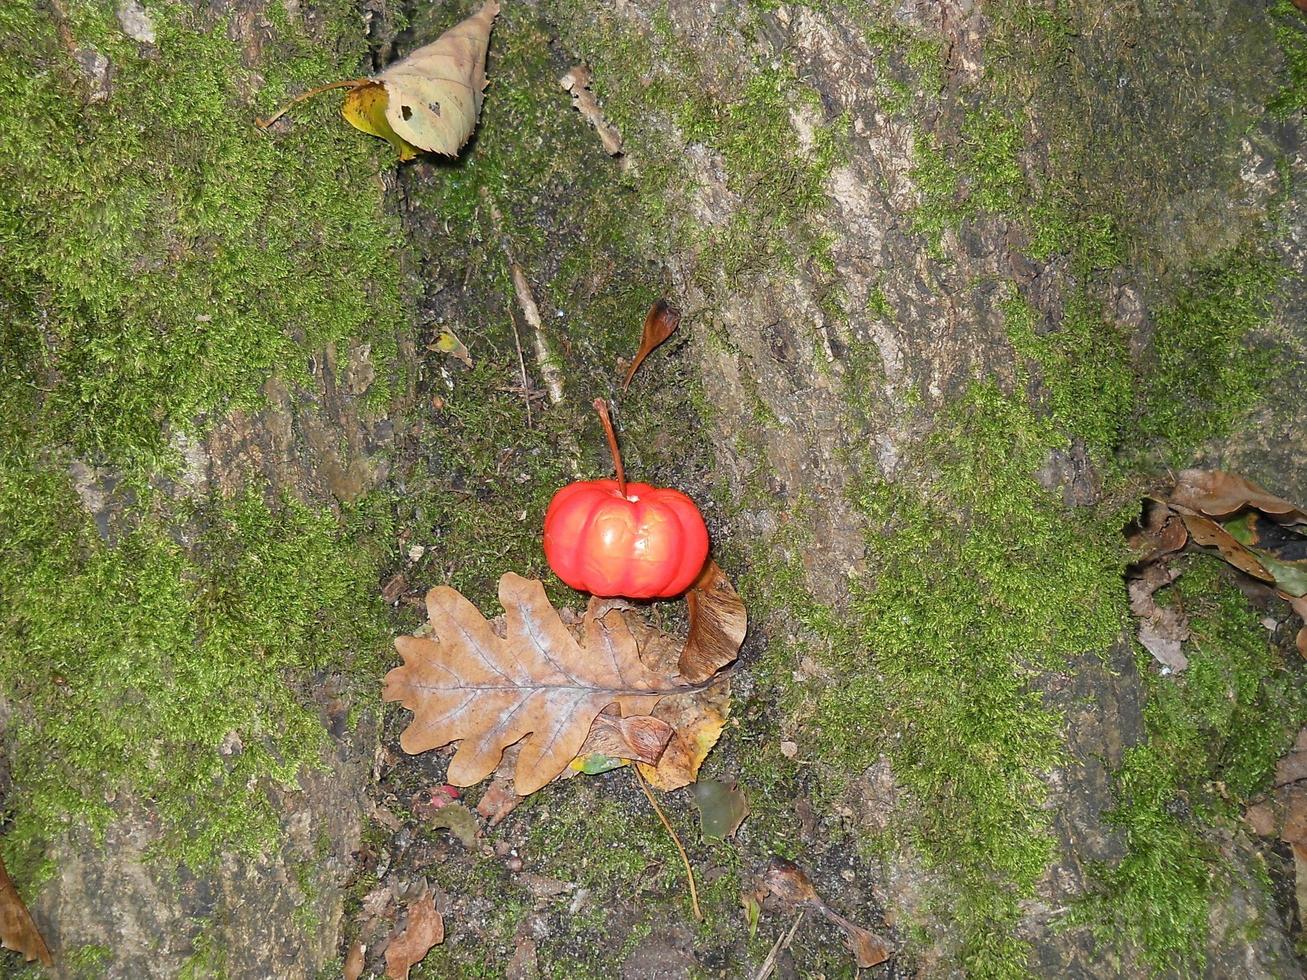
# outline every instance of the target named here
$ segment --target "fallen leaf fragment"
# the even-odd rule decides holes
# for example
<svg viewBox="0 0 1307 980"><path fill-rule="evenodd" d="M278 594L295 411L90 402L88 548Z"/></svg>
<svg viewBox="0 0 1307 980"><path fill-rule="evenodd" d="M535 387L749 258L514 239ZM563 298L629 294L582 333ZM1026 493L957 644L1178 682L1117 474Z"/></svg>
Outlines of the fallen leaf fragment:
<svg viewBox="0 0 1307 980"><path fill-rule="evenodd" d="M595 97L589 89L592 79L592 74L589 68L583 65L578 65L567 72L559 81L563 89L571 94L574 108L581 114L582 118L594 128L606 152L611 156L622 156L623 146L621 134L606 118Z"/></svg>
<svg viewBox="0 0 1307 980"><path fill-rule="evenodd" d="M427 818L429 825L434 828L447 830L462 843L465 848L473 849L480 834L480 826L474 814L462 804L451 803L430 814Z"/></svg>
<svg viewBox="0 0 1307 980"><path fill-rule="evenodd" d="M722 840L733 837L751 811L746 796L736 781L702 780L696 782L692 788L693 797L700 814L701 831L705 839Z"/></svg>
<svg viewBox="0 0 1307 980"><path fill-rule="evenodd" d="M689 635L678 660L678 668L682 676L693 682L706 680L737 659L747 630L747 614L743 602L719 566L710 559L687 594L689 617Z"/></svg>
<svg viewBox="0 0 1307 980"><path fill-rule="evenodd" d="M358 980L364 970L366 947L362 942L356 942L351 947L344 960L342 972L343 980Z"/></svg>
<svg viewBox="0 0 1307 980"><path fill-rule="evenodd" d="M661 719L648 715L640 715L623 718L602 712L595 720L583 748L582 757L597 754L620 760L635 760L655 765L663 754L674 732L671 726Z"/></svg>
<svg viewBox="0 0 1307 980"><path fill-rule="evenodd" d="M440 332L432 346L435 350L452 356L463 362L470 369L474 367L474 363L467 348L452 331L447 329Z"/></svg>
<svg viewBox="0 0 1307 980"><path fill-rule="evenodd" d="M599 618L588 614L582 625L584 645L573 636L548 601L541 583L509 573L501 577L499 593L505 612L505 638L500 638L470 602L450 587L432 588L427 598L431 635L398 637L394 643L405 663L386 674L382 699L400 702L415 715L399 741L406 752L416 753L462 740L449 766L447 780L458 786L474 785L495 770L506 747L522 741L513 781L518 795L530 795L562 772L581 750L596 716L612 703L626 716L651 714L666 695L688 695L695 689L651 670L641 661L635 641L618 610Z"/></svg>
<svg viewBox="0 0 1307 980"><path fill-rule="evenodd" d="M1274 577L1262 563L1217 522L1199 514L1182 512L1184 523L1191 535L1195 544L1205 547L1215 547L1220 553L1222 558L1234 567L1265 582L1274 582Z"/></svg>
<svg viewBox="0 0 1307 980"><path fill-rule="evenodd" d="M395 980L407 980L411 968L422 960L433 947L442 943L444 939L444 926L442 914L436 909L433 895L429 891L409 905L406 925L401 933L392 938L386 949L385 957L387 965L386 976Z"/></svg>
<svg viewBox="0 0 1307 980"><path fill-rule="evenodd" d="M1211 517L1224 518L1249 508L1255 509L1283 523L1307 523L1307 513L1290 503L1270 493L1259 485L1238 475L1216 470L1189 469L1182 471L1170 496L1171 502Z"/></svg>
<svg viewBox="0 0 1307 980"><path fill-rule="evenodd" d="M755 880L753 892L746 899L746 911L750 907L749 898L760 907L770 898L786 912L808 909L817 911L843 931L848 946L859 968L868 968L887 961L891 951L887 943L871 932L853 923L828 906L818 893L806 873L793 862L774 855Z"/></svg>
<svg viewBox="0 0 1307 980"><path fill-rule="evenodd" d="M1188 539L1188 533L1181 518L1162 501L1150 496L1143 501L1140 520L1127 531L1127 543L1136 556L1135 565L1146 565L1183 548Z"/></svg>
<svg viewBox="0 0 1307 980"><path fill-rule="evenodd" d="M720 737L730 712L730 678L726 676L691 695L677 695L664 698L654 710L653 715L669 723L675 732L657 764L653 766L638 762L636 764L649 785L667 793L696 781L700 766Z"/></svg>
<svg viewBox="0 0 1307 980"><path fill-rule="evenodd" d="M650 309L644 321L641 344L631 363L623 382L623 390L627 388L636 371L651 352L670 337L679 327L681 316L680 311L672 306L664 299L659 299Z"/></svg>
<svg viewBox="0 0 1307 980"><path fill-rule="evenodd" d="M18 952L28 962L38 960L47 967L53 966L53 959L47 946L8 874L2 859L0 859L0 946Z"/></svg>
<svg viewBox="0 0 1307 980"><path fill-rule="evenodd" d="M1182 643L1190 637L1189 623L1182 610L1171 606L1162 606L1157 603L1155 593L1174 582L1181 573L1162 564L1156 563L1145 567L1138 577L1128 580L1128 591L1131 611L1139 618L1138 640L1159 664L1175 673L1187 669L1188 661L1182 650Z"/></svg>

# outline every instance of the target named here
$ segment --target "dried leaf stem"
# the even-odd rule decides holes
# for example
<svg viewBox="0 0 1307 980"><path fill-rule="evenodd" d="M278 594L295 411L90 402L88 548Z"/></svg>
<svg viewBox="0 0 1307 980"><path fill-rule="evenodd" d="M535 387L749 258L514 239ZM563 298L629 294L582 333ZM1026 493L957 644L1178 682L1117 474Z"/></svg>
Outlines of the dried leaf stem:
<svg viewBox="0 0 1307 980"><path fill-rule="evenodd" d="M316 87L300 94L285 104L269 117L256 119L256 126L260 129L266 129L292 108L296 105L327 91L343 88L353 90L370 83L370 79L363 78L339 81Z"/></svg>
<svg viewBox="0 0 1307 980"><path fill-rule="evenodd" d="M614 462L619 491L623 497L627 497L627 485L621 456L614 427L611 420L606 401L601 398L595 398L593 405L599 415L608 441L611 454Z"/></svg>
<svg viewBox="0 0 1307 980"><path fill-rule="evenodd" d="M680 856L684 866L689 887L692 910L696 920L700 921L704 918L698 901L697 890L692 868L686 851L677 834L654 797L643 776L639 771L637 764L632 763L631 768L635 778L658 817L668 832Z"/></svg>
<svg viewBox="0 0 1307 980"><path fill-rule="evenodd" d="M799 926L805 918L806 910L802 908L787 933L780 935L777 939L753 980L768 980L775 969L777 959L782 949L788 949Z"/></svg>

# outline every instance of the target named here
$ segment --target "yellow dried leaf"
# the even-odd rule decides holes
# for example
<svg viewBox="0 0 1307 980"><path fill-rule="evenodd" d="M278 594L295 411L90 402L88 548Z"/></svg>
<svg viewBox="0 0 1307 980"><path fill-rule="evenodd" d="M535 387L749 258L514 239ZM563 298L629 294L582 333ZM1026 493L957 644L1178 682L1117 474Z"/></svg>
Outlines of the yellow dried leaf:
<svg viewBox="0 0 1307 980"><path fill-rule="evenodd" d="M371 79L387 96L380 109L390 133L407 146L452 157L463 147L477 124L486 86L485 65L491 28L500 8L498 0L491 0L476 13ZM409 159L404 148L383 130L376 116L377 106L374 102L367 113L346 113L345 118L362 131L387 138L399 150L401 159ZM352 91L348 104L369 86Z"/></svg>
<svg viewBox="0 0 1307 980"><path fill-rule="evenodd" d="M667 722L675 731L655 767L641 762L636 763L649 785L666 793L695 782L700 766L719 739L729 715L731 700L730 677L723 677L707 689L693 694L664 697L652 713L655 717Z"/></svg>
<svg viewBox="0 0 1307 980"><path fill-rule="evenodd" d="M349 92L342 106L342 114L349 123L359 130L387 140L396 150L401 161L406 161L415 158L420 151L397 134L391 127L386 117L386 109L389 101L385 86L370 81Z"/></svg>

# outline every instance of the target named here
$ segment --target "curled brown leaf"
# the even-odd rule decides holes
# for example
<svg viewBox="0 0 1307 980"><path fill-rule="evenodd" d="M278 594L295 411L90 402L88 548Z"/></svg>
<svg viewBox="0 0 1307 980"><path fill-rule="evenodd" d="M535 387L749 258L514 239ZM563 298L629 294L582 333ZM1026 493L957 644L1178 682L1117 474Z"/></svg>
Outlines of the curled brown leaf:
<svg viewBox="0 0 1307 980"><path fill-rule="evenodd" d="M673 728L666 721L649 715L640 715L623 718L611 714L603 713L596 717L586 741L579 755L583 757L593 753L600 753L611 758L635 760L653 765L659 761L674 733Z"/></svg>
<svg viewBox="0 0 1307 980"><path fill-rule="evenodd" d="M634 374L646 357L676 331L680 324L681 312L663 299L659 299L650 309L644 322L641 344L631 363L623 382L623 390L627 388Z"/></svg>
<svg viewBox="0 0 1307 980"><path fill-rule="evenodd" d="M386 949L385 956L387 965L386 976L392 980L407 980L411 968L423 959L433 947L442 943L444 939L444 925L442 916L435 906L433 895L428 891L409 906L406 925L403 930L391 940Z"/></svg>
<svg viewBox="0 0 1307 980"><path fill-rule="evenodd" d="M38 960L47 967L53 966L53 960L49 950L8 874L2 859L0 859L0 946L18 952L28 962Z"/></svg>
<svg viewBox="0 0 1307 980"><path fill-rule="evenodd" d="M1195 544L1218 549L1224 559L1232 566L1256 578L1266 582L1274 582L1274 577L1269 570L1236 539L1217 522L1200 514L1182 511L1183 521Z"/></svg>
<svg viewBox="0 0 1307 980"><path fill-rule="evenodd" d="M710 559L687 594L689 617L689 635L679 658L678 669L684 678L693 683L708 679L737 658L747 630L747 615L745 607L730 581L715 562Z"/></svg>
<svg viewBox="0 0 1307 980"><path fill-rule="evenodd" d="M1171 494L1171 502L1211 517L1222 518L1248 508L1255 509L1283 523L1307 523L1307 513L1287 501L1270 493L1259 485L1238 475L1222 471L1190 469L1182 472Z"/></svg>
<svg viewBox="0 0 1307 980"><path fill-rule="evenodd" d="M1146 565L1183 548L1188 539L1188 533L1180 516L1170 509L1164 501L1150 497L1144 499L1140 519L1127 530L1127 542L1135 555L1135 565Z"/></svg>

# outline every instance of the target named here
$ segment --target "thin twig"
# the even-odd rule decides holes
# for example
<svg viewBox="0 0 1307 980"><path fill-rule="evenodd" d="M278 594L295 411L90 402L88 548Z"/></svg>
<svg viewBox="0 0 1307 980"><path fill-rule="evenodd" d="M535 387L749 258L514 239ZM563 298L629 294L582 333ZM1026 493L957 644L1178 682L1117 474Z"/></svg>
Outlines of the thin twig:
<svg viewBox="0 0 1307 980"><path fill-rule="evenodd" d="M800 909L799 914L787 933L778 937L753 980L768 980L775 968L777 958L781 949L788 949L799 926L806 914L806 910Z"/></svg>
<svg viewBox="0 0 1307 980"><path fill-rule="evenodd" d="M532 429L531 393L529 380L525 369L524 356L517 324L517 316L510 309L509 313L519 364L526 415L527 427Z"/></svg>
<svg viewBox="0 0 1307 980"><path fill-rule="evenodd" d="M631 768L637 782L640 786L655 812L671 837L684 865L688 883L693 913L696 919L702 921L704 917L699 905L696 886L692 868L687 853L678 836L654 797L638 767L638 763L632 761Z"/></svg>
<svg viewBox="0 0 1307 980"><path fill-rule="evenodd" d="M339 81L320 86L299 94L284 105L269 117L256 119L256 126L261 129L266 129L274 123L283 115L296 105L326 91L342 88L356 89L367 84L372 80L364 78Z"/></svg>
<svg viewBox="0 0 1307 980"><path fill-rule="evenodd" d="M564 401L563 379L555 356L546 337L542 318L522 267L510 259L510 270L516 296L524 318L533 331L536 360L551 401L556 406Z"/></svg>

